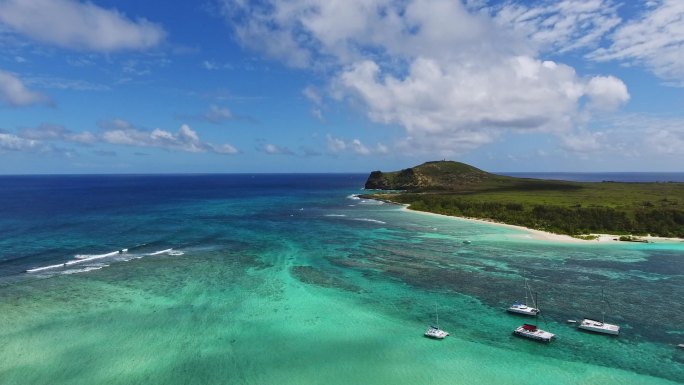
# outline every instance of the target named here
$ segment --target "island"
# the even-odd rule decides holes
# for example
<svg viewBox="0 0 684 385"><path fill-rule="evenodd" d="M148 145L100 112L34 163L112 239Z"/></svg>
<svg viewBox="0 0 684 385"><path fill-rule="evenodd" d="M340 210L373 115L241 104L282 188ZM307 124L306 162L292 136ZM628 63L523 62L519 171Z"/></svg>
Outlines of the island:
<svg viewBox="0 0 684 385"><path fill-rule="evenodd" d="M464 163L452 161L432 161L414 167L392 172L372 171L364 185L368 192L363 197L407 205L408 209L452 216L481 219L585 239L592 239L603 233L620 235L623 241L643 241L643 236L684 238L684 183L582 182L521 178L493 174Z"/></svg>

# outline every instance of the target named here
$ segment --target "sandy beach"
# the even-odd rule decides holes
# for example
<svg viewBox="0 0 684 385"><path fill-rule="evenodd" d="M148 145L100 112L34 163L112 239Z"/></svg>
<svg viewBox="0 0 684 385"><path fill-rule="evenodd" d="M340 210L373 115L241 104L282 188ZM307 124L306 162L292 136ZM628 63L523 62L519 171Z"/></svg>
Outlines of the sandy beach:
<svg viewBox="0 0 684 385"><path fill-rule="evenodd" d="M596 239L588 240L576 238L568 235L554 233L538 230L516 225L507 224L490 220L474 218L452 216L415 210L411 210L407 205L401 205L403 210L426 215L452 218L462 220L496 225L521 230L527 233L519 236L529 239L569 243L579 243L583 244L592 243L622 243L619 239L620 235L606 234L590 234L597 237ZM639 239L643 239L651 243L666 242L670 243L677 242L684 242L684 239L676 238L657 237L649 236L638 236Z"/></svg>

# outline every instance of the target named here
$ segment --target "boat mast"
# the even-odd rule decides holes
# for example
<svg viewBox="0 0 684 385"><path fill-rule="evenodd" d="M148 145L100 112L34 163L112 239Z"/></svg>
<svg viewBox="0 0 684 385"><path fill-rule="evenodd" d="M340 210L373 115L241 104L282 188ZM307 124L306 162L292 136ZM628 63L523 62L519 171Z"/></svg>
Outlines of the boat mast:
<svg viewBox="0 0 684 385"><path fill-rule="evenodd" d="M602 324L606 323L605 322L605 302L604 289L602 288Z"/></svg>
<svg viewBox="0 0 684 385"><path fill-rule="evenodd" d="M436 326L439 330L439 322L438 317L437 304L435 304L436 321Z"/></svg>

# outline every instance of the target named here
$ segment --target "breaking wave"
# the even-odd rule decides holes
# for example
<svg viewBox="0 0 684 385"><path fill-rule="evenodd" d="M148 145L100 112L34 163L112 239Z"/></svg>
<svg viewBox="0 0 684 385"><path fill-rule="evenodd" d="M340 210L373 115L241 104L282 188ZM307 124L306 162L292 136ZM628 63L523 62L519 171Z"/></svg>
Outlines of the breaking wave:
<svg viewBox="0 0 684 385"><path fill-rule="evenodd" d="M382 224L386 224L386 222L380 220L368 218L353 218L353 220L358 221L368 222Z"/></svg>
<svg viewBox="0 0 684 385"><path fill-rule="evenodd" d="M165 254L173 256L179 256L185 253L179 250L175 250L171 248L148 253L129 253L127 248L103 254L77 254L70 260L62 263L44 266L28 269L24 272L31 274L39 273L42 275L47 274L51 276L55 274L72 274L98 270L109 266L109 264L103 263L91 263L94 261L104 260L108 262L124 262L145 257Z"/></svg>

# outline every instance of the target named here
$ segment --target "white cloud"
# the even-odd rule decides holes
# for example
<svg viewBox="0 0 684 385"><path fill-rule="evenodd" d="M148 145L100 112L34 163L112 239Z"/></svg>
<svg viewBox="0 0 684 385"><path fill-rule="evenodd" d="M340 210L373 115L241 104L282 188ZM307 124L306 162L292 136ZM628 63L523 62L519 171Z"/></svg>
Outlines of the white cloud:
<svg viewBox="0 0 684 385"><path fill-rule="evenodd" d="M322 97L319 92L315 87L311 86L307 86L302 90L302 94L310 101L315 105L318 106L322 104Z"/></svg>
<svg viewBox="0 0 684 385"><path fill-rule="evenodd" d="M369 155L372 151L367 147L358 139L353 139L351 142L351 147L355 153L362 155Z"/></svg>
<svg viewBox="0 0 684 385"><path fill-rule="evenodd" d="M71 142L86 144L90 144L97 141L97 137L92 133L87 131L79 133L75 133L63 126L51 124L41 124L40 126L34 127L22 128L19 133L21 137L27 139L44 141L49 140L61 140Z"/></svg>
<svg viewBox="0 0 684 385"><path fill-rule="evenodd" d="M682 118L630 114L607 122L607 126L618 132L612 138L619 138L624 141L629 141L625 147L633 148L637 149L647 156L654 158L659 158L665 155L673 155L684 156L684 119Z"/></svg>
<svg viewBox="0 0 684 385"><path fill-rule="evenodd" d="M0 151L4 150L17 151L34 151L42 149L41 143L35 140L22 138L16 135L12 134L4 133L0 132Z"/></svg>
<svg viewBox="0 0 684 385"><path fill-rule="evenodd" d="M389 151L386 145L379 143L374 147L369 147L356 138L348 141L338 138L333 137L333 136L329 134L326 136L328 149L333 154L339 154L348 151L360 155L386 154Z"/></svg>
<svg viewBox="0 0 684 385"><path fill-rule="evenodd" d="M328 149L333 153L339 153L343 151L347 148L347 145L344 140L337 138L335 138L328 134L326 138L327 138Z"/></svg>
<svg viewBox="0 0 684 385"><path fill-rule="evenodd" d="M12 106L25 106L33 104L49 103L50 99L41 93L29 90L22 81L22 80L11 73L1 70L0 71L0 102L3 102Z"/></svg>
<svg viewBox="0 0 684 385"><path fill-rule="evenodd" d="M621 105L627 102L630 98L626 85L620 80L612 76L598 76L590 79L586 87L586 93L593 107L604 110L614 110Z"/></svg>
<svg viewBox="0 0 684 385"><path fill-rule="evenodd" d="M589 153L602 150L605 146L604 141L606 139L603 132L592 132L583 131L573 134L569 134L562 137L562 144L564 149L571 152L580 153Z"/></svg>
<svg viewBox="0 0 684 385"><path fill-rule="evenodd" d="M226 107L220 107L215 105L211 105L207 111L202 115L202 118L207 121L213 123L218 124L226 122L226 121L235 120L236 118L230 110Z"/></svg>
<svg viewBox="0 0 684 385"><path fill-rule="evenodd" d="M79 79L73 79L54 77L29 77L25 79L26 84L32 86L36 86L47 89L59 89L66 90L66 89L82 91L107 91L111 89L108 85L93 83Z"/></svg>
<svg viewBox="0 0 684 385"><path fill-rule="evenodd" d="M202 67L208 70L215 70L219 69L219 67L215 62L206 60L202 62Z"/></svg>
<svg viewBox="0 0 684 385"><path fill-rule="evenodd" d="M671 117L636 114L617 114L606 118L596 121L592 130L581 130L576 133L569 133L561 138L561 145L564 150L575 153L607 156L620 162L646 160L650 165L659 164L661 168L677 169L677 165L684 163L684 120L680 117ZM645 164L634 163L636 167Z"/></svg>
<svg viewBox="0 0 684 385"><path fill-rule="evenodd" d="M578 75L572 67L539 58L539 48L570 50L591 45L618 21L612 2L605 0L543 2L544 8L514 7L473 11L474 1L467 8L458 0L293 0L289 1L267 0L254 8L250 1L224 0L224 12L235 29L235 35L241 43L292 66L316 69L323 67L330 76L328 84L332 97L359 107L372 122L403 127L407 135L398 145L414 152L438 151L445 156L459 153L496 140L504 132L546 132L565 135L602 109L614 108L627 101L629 95L622 81L613 77L598 76L587 78ZM329 137L328 146L333 153L348 150L354 144ZM315 103L320 99L312 87L302 92ZM282 42L283 46L276 50L269 42ZM357 152L364 153L363 147L357 146ZM534 42L530 42L528 35L534 35Z"/></svg>
<svg viewBox="0 0 684 385"><path fill-rule="evenodd" d="M650 130L649 134L646 138L647 144L661 154L675 154L684 155L684 125L679 130L657 129L657 128Z"/></svg>
<svg viewBox="0 0 684 385"><path fill-rule="evenodd" d="M74 0L2 0L0 4L0 22L8 26L15 31L36 40L66 48L80 50L91 50L101 52L132 49L146 49L157 45L165 38L165 32L161 26L143 19L132 20L116 10L102 8L90 2L81 2Z"/></svg>
<svg viewBox="0 0 684 385"><path fill-rule="evenodd" d="M618 25L622 21L617 13L617 7L613 0L547 0L523 3L507 2L501 6L493 8L485 8L494 16L497 23L504 28L512 27L515 31L528 37L542 49L550 51L565 52L588 47L595 47L605 35Z"/></svg>
<svg viewBox="0 0 684 385"><path fill-rule="evenodd" d="M309 85L302 90L302 94L311 102L313 106L311 110L312 115L321 121L325 121L323 114L322 108L323 102L323 98L321 95L320 91L316 89L316 87Z"/></svg>
<svg viewBox="0 0 684 385"><path fill-rule="evenodd" d="M225 154L235 154L239 150L228 144L218 145L202 142L196 132L186 124L181 125L180 129L175 133L157 128L151 131L136 128L125 121L117 120L104 125L111 128L102 133L101 137L104 142L113 144L142 147L152 147L189 152L211 152Z"/></svg>
<svg viewBox="0 0 684 385"><path fill-rule="evenodd" d="M286 147L281 147L274 144L268 143L264 145L263 146L262 150L266 153L270 155L294 155L294 154L291 150Z"/></svg>
<svg viewBox="0 0 684 385"><path fill-rule="evenodd" d="M680 0L661 0L654 3L651 8L639 18L627 22L619 26L610 37L611 45L606 48L599 48L587 57L599 61L619 60L629 64L644 65L661 78L675 83L684 87L684 2Z"/></svg>

